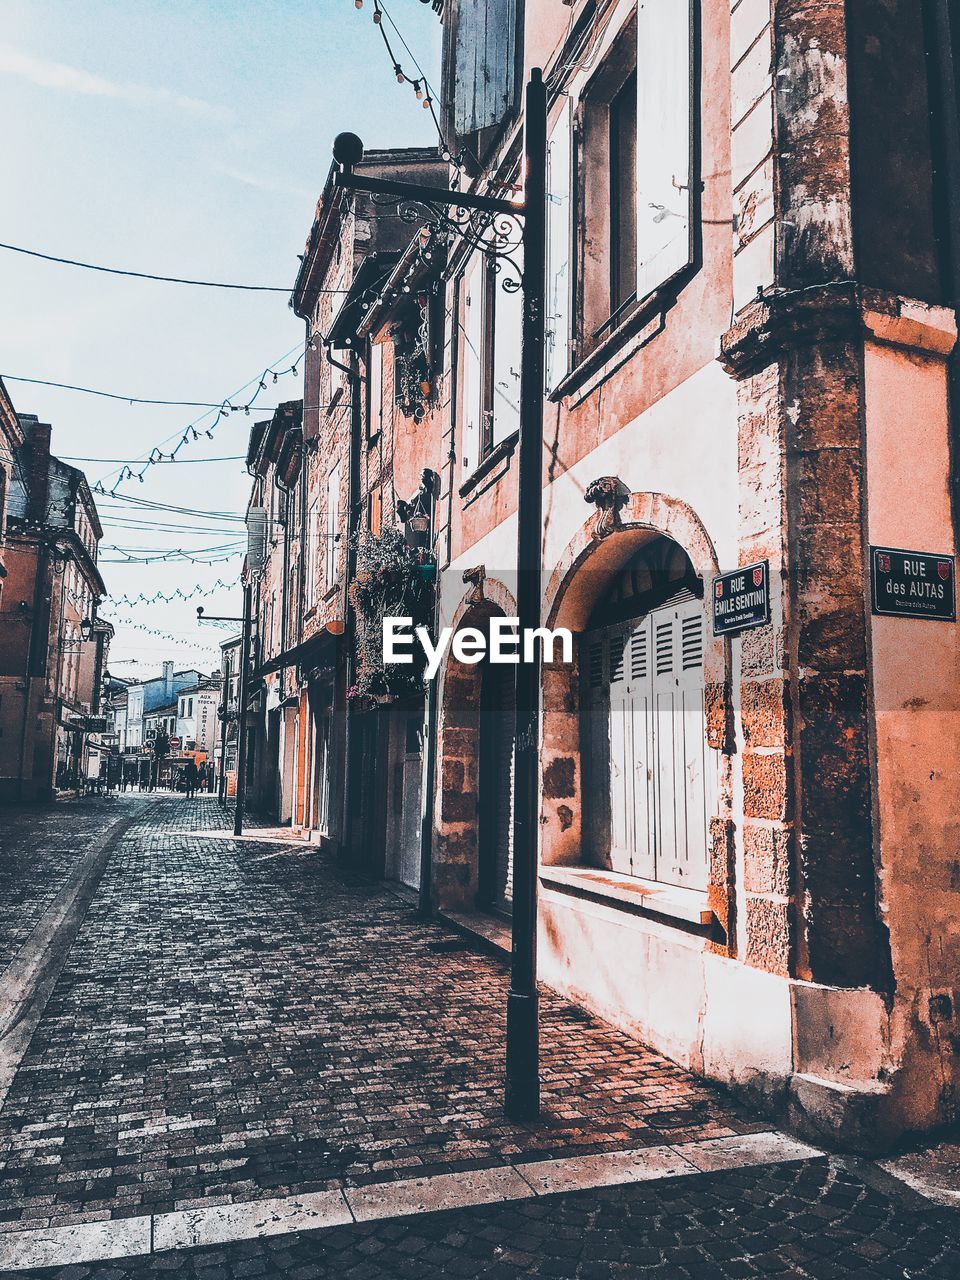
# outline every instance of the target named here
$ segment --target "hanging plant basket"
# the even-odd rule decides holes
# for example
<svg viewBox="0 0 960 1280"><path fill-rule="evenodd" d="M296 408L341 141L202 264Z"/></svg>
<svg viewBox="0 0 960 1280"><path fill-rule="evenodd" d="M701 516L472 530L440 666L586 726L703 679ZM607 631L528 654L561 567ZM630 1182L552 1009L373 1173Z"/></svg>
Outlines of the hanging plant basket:
<svg viewBox="0 0 960 1280"><path fill-rule="evenodd" d="M421 689L425 662L422 646L413 645L413 664L383 665L383 622L385 617L411 617L415 626L430 626L433 617L432 558L421 549L409 548L399 528L389 526L379 536L366 531L355 537L356 575L350 587L350 599L356 615L356 651L355 682L347 693L351 705L365 710Z"/></svg>

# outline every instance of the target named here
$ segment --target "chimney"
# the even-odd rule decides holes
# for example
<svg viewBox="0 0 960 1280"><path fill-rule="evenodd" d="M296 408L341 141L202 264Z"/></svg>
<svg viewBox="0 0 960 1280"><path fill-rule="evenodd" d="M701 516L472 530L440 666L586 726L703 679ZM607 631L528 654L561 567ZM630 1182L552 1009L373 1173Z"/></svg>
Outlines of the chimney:
<svg viewBox="0 0 960 1280"><path fill-rule="evenodd" d="M47 517L50 465L50 449L52 429L50 424L41 422L33 415L17 415L29 443L29 455L27 483L28 487L28 518L39 524L45 523Z"/></svg>
<svg viewBox="0 0 960 1280"><path fill-rule="evenodd" d="M172 661L164 661L163 666L164 698L164 703L169 702L173 694L173 671L174 665Z"/></svg>

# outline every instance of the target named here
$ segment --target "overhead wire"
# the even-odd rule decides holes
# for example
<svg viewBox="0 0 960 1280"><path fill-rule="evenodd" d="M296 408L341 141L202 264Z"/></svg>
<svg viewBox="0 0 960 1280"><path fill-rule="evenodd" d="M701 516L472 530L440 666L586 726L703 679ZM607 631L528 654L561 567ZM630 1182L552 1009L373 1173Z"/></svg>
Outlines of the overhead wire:
<svg viewBox="0 0 960 1280"><path fill-rule="evenodd" d="M42 252L11 244L0 243L0 249L61 265L66 265L111 275L198 287L254 292L291 293L291 286L270 286L189 278L111 267ZM348 290L341 288L326 288L318 291L325 293L342 293Z"/></svg>

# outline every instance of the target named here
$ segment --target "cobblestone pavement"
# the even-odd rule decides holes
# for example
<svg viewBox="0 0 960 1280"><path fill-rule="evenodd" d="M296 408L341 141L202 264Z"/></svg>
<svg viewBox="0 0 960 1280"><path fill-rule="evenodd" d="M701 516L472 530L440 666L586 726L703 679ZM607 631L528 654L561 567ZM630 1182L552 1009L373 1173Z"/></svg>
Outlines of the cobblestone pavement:
<svg viewBox="0 0 960 1280"><path fill-rule="evenodd" d="M23 944L84 853L90 841L102 833L119 817L130 811L128 806L119 807L115 798L91 797L49 805L0 809L0 972Z"/></svg>
<svg viewBox="0 0 960 1280"><path fill-rule="evenodd" d="M135 1277L181 1277L185 1280L324 1280L440 1280L445 1278L499 1280L536 1276L592 1280L637 1277L666 1280L725 1280L736 1277L799 1277L821 1280L843 1277L955 1280L960 1273L960 1214L890 1190L878 1190L841 1162L821 1159L554 1196L487 1207L458 1210L129 1260L30 1272L38 1280L131 1280Z"/></svg>
<svg viewBox="0 0 960 1280"><path fill-rule="evenodd" d="M506 966L473 950L441 927L416 921L412 908L383 885L352 881L312 847L228 838L216 801L172 796L151 802L127 796L108 803L119 817L127 805L149 806L116 847L0 1115L0 1230L145 1214L410 1176L567 1154L690 1141L761 1130L718 1091L548 992L543 999L543 1118L535 1127L508 1123L501 1112ZM38 840L27 823L20 865L53 833L45 826Z"/></svg>

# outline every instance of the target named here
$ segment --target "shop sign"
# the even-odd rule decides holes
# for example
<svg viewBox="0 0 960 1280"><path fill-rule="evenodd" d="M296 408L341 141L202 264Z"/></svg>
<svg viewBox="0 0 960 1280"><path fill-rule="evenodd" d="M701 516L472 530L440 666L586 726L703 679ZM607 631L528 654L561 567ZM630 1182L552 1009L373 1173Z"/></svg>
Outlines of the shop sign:
<svg viewBox="0 0 960 1280"><path fill-rule="evenodd" d="M954 556L870 546L872 612L876 615L906 617L950 621L956 621L955 590L955 565Z"/></svg>
<svg viewBox="0 0 960 1280"><path fill-rule="evenodd" d="M765 625L770 622L769 566L767 561L762 561L713 578L712 602L714 635L733 635L742 631Z"/></svg>

